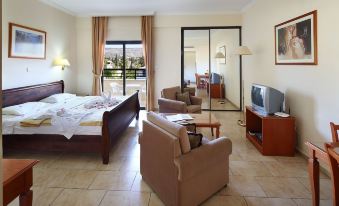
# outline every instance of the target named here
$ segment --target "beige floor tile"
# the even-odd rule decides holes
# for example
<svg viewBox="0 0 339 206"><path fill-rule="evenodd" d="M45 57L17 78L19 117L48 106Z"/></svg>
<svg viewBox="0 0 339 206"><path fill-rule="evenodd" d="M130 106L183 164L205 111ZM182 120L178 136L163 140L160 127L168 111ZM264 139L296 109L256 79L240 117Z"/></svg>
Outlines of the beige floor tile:
<svg viewBox="0 0 339 206"><path fill-rule="evenodd" d="M294 199L294 200L297 204L297 206L311 206L312 204L312 203L311 199ZM332 200L320 200L320 206L332 206Z"/></svg>
<svg viewBox="0 0 339 206"><path fill-rule="evenodd" d="M100 206L111 206L115 205L120 206L148 206L148 205L150 198L150 193L142 192L121 191L108 191L105 195L103 199L100 204Z"/></svg>
<svg viewBox="0 0 339 206"><path fill-rule="evenodd" d="M33 205L36 206L41 206L50 205L61 193L63 189L64 188L48 188L38 187L34 187L32 188L33 192Z"/></svg>
<svg viewBox="0 0 339 206"><path fill-rule="evenodd" d="M295 155L296 156L291 157L283 156L275 156L274 158L278 161L283 163L288 162L303 163L307 163L307 161L301 154L297 152Z"/></svg>
<svg viewBox="0 0 339 206"><path fill-rule="evenodd" d="M244 198L239 196L213 196L202 204L202 206L246 206L246 202Z"/></svg>
<svg viewBox="0 0 339 206"><path fill-rule="evenodd" d="M239 152L240 156L241 156L242 160L247 161L260 161L267 162L265 161L272 162L276 162L277 160L272 156L265 156L260 153L257 149L246 149L246 150ZM237 146L239 145L234 145Z"/></svg>
<svg viewBox="0 0 339 206"><path fill-rule="evenodd" d="M33 192L33 205L36 206L44 206L49 205L59 196L63 189L61 188L46 188L38 187L34 187L32 188ZM17 198L11 202L8 206L19 206L19 198Z"/></svg>
<svg viewBox="0 0 339 206"><path fill-rule="evenodd" d="M98 173L97 171L83 170L67 170L69 171L64 171L64 173L63 174L59 176L54 178L48 185L49 187L53 187L72 188L88 188L89 186L93 181Z"/></svg>
<svg viewBox="0 0 339 206"><path fill-rule="evenodd" d="M320 179L320 199L331 199L332 197L332 184L330 179ZM307 188L311 191L310 186L309 178L298 178L299 181Z"/></svg>
<svg viewBox="0 0 339 206"><path fill-rule="evenodd" d="M132 188L131 190L134 191L148 192L152 192L152 190L142 178L141 174L139 173L138 172L133 183Z"/></svg>
<svg viewBox="0 0 339 206"><path fill-rule="evenodd" d="M275 161L277 162L263 162L266 167L273 175L273 176L288 177L308 177L307 164L304 162L291 162L291 161L280 163L282 162Z"/></svg>
<svg viewBox="0 0 339 206"><path fill-rule="evenodd" d="M62 192L53 203L52 205L55 206L98 206L103 197L105 193L105 191L101 190L92 190L72 189L66 189L62 191Z"/></svg>
<svg viewBox="0 0 339 206"><path fill-rule="evenodd" d="M230 170L232 171L233 175L248 176L272 176L271 172L265 168L264 164L262 162L258 162L252 161L251 162L247 161L230 161Z"/></svg>
<svg viewBox="0 0 339 206"><path fill-rule="evenodd" d="M61 169L59 168L72 169L84 169L86 165L90 162L93 156L93 154L83 153L65 153L52 164L51 163L50 168L56 168Z"/></svg>
<svg viewBox="0 0 339 206"><path fill-rule="evenodd" d="M120 170L123 171L128 171L139 172L140 170L140 158L138 157L126 157L125 161L123 162L122 163Z"/></svg>
<svg viewBox="0 0 339 206"><path fill-rule="evenodd" d="M296 178L274 177L257 177L256 179L268 197L290 198L311 198L311 194L309 190L299 182Z"/></svg>
<svg viewBox="0 0 339 206"><path fill-rule="evenodd" d="M36 186L54 187L69 188L88 188L88 186L92 183L98 172L98 171L83 170L55 169L45 169L35 168L33 174L33 185Z"/></svg>
<svg viewBox="0 0 339 206"><path fill-rule="evenodd" d="M101 157L93 157L87 161L88 162L84 165L83 169L90 170L103 170L116 171L120 170L123 163L124 162L126 161L126 157L110 155L109 163L107 164L103 164L102 161Z"/></svg>
<svg viewBox="0 0 339 206"><path fill-rule="evenodd" d="M256 177L244 176L231 176L230 179L230 183L218 193L222 195L243 196L246 196L266 197L265 193L260 186L255 178Z"/></svg>
<svg viewBox="0 0 339 206"><path fill-rule="evenodd" d="M149 206L165 206L164 204L155 193L151 193L150 201L149 202Z"/></svg>
<svg viewBox="0 0 339 206"><path fill-rule="evenodd" d="M247 204L247 206L297 206L297 204L291 199L273 198L265 198L249 197L245 197Z"/></svg>
<svg viewBox="0 0 339 206"><path fill-rule="evenodd" d="M101 173L100 171L91 185L90 185L89 189L95 189L116 190L127 190L127 191L131 190L134 180L136 176L136 172L130 172L110 171L101 171Z"/></svg>

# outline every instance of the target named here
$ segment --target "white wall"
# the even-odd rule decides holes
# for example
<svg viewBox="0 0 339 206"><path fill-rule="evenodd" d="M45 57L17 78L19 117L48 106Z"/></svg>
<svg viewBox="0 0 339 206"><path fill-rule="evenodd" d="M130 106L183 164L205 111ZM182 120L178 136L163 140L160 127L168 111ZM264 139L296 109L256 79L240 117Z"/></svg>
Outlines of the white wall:
<svg viewBox="0 0 339 206"><path fill-rule="evenodd" d="M193 15L185 16L156 16L155 18L153 31L154 31L155 71L155 100L157 106L157 100L160 96L161 89L173 86L181 85L181 27L190 27L213 26L240 26L242 20L241 15L203 15L197 16Z"/></svg>
<svg viewBox="0 0 339 206"><path fill-rule="evenodd" d="M92 72L92 25L90 17L76 17L76 27L77 45L78 43L77 50L78 72L77 81L77 92L84 95L91 94L93 77ZM140 17L110 17L108 25L108 35L107 40L118 41L141 40L141 21Z"/></svg>
<svg viewBox="0 0 339 206"><path fill-rule="evenodd" d="M76 59L75 18L74 17L40 2L37 0L7 0L3 2L3 11L2 28L3 36L2 59L3 57L2 83L3 89L5 89L60 80L65 80L66 91L75 92L76 88L76 84L75 84L77 64ZM8 58L8 23L11 22L42 30L47 32L47 48L46 60L24 59ZM57 57L66 57L70 62L71 66L62 71L60 67L52 67L52 61Z"/></svg>
<svg viewBox="0 0 339 206"><path fill-rule="evenodd" d="M257 0L255 4L243 15L243 35L244 45L246 45L253 51L254 55L243 57L244 63L243 67L245 82L245 101L246 105L250 105L250 87L252 83L259 83L271 86L280 90L286 94L286 101L290 109L292 114L297 120L298 148L306 154L307 150L303 142L310 141L317 143L322 143L331 140L329 122L331 121L339 123L339 97L338 93L339 83L339 66L338 61L339 51L338 47L339 43L339 27L333 24L339 17L338 9L339 7L339 1L335 0L319 1L300 0L298 1L293 0L275 1ZM285 21L314 10L318 10L318 39L319 65L315 66L287 66L275 65L274 60L274 26Z"/></svg>

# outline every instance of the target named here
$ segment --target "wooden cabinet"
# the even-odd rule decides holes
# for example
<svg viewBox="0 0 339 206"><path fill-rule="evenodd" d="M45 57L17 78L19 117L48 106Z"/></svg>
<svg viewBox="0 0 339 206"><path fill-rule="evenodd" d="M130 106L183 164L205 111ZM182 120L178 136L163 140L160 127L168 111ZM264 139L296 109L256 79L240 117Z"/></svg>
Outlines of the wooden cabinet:
<svg viewBox="0 0 339 206"><path fill-rule="evenodd" d="M211 95L210 93L211 98L225 98L225 85L223 84L211 84L210 87ZM209 94L209 85L207 82L207 91Z"/></svg>
<svg viewBox="0 0 339 206"><path fill-rule="evenodd" d="M257 149L264 155L271 156L294 156L296 143L295 118L290 116L285 118L272 115L263 115L259 114L250 107L246 107L246 136L248 140L252 142ZM257 135L252 135L249 133L254 133ZM261 139L259 137L261 133Z"/></svg>

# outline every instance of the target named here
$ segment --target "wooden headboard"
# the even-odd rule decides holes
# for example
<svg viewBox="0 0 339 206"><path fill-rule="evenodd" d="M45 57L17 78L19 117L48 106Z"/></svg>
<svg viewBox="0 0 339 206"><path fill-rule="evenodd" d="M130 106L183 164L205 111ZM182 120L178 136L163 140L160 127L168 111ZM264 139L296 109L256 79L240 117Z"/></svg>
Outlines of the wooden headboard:
<svg viewBox="0 0 339 206"><path fill-rule="evenodd" d="M4 90L2 92L2 98L3 102L2 107L5 107L34 101L38 101L51 95L64 92L64 81L62 80L60 81L54 82L29 86L10 89Z"/></svg>

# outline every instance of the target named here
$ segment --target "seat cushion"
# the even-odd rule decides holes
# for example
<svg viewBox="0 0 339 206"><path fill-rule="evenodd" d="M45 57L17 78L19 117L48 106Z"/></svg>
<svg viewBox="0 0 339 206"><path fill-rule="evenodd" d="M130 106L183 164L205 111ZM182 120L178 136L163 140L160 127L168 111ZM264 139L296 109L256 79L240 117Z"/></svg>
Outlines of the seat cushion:
<svg viewBox="0 0 339 206"><path fill-rule="evenodd" d="M190 149L190 144L189 139L187 133L186 127L169 121L160 115L153 112L149 112L147 115L147 120L151 122L166 131L175 136L179 139L181 150L182 153L184 154L190 152L191 148Z"/></svg>
<svg viewBox="0 0 339 206"><path fill-rule="evenodd" d="M201 112L201 106L199 105L191 105L187 106L187 109L188 113L197 113Z"/></svg>
<svg viewBox="0 0 339 206"><path fill-rule="evenodd" d="M179 101L186 103L186 105L189 105L187 106L191 105L191 103L190 96L188 92L180 93L182 92L177 92L176 95L176 99Z"/></svg>

